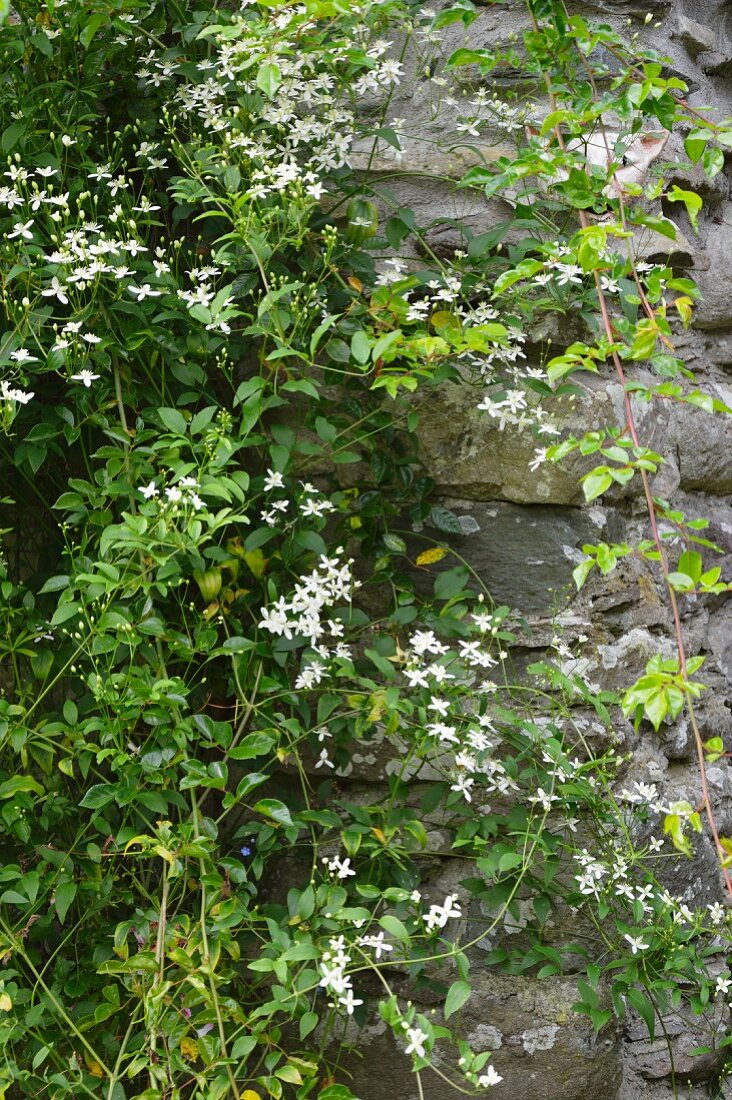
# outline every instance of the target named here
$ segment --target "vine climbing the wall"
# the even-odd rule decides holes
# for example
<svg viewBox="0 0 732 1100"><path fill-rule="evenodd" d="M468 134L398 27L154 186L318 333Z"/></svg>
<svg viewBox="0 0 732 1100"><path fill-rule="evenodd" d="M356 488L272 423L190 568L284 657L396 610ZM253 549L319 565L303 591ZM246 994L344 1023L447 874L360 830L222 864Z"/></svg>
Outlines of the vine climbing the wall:
<svg viewBox="0 0 732 1100"><path fill-rule="evenodd" d="M108 1100L351 1099L355 1029L379 1019L414 1072L417 1092L448 1085L471 1096L503 1083L499 1060L467 1043L462 1024L479 965L548 979L585 960L576 1007L599 1032L633 1008L650 1029L683 1004L704 1020L732 981L723 964L729 924L721 899L695 910L665 887L658 862L693 859L705 818L728 895L732 841L720 834L705 768L726 753L721 737L704 741L694 716L702 658L689 650L678 599L727 593L702 517L689 518L653 492L665 456L642 442L637 402L677 402L723 416L731 410L698 387L673 342L692 317L696 286L665 263L637 259L638 234L676 235L671 207L695 225L702 199L661 174L669 134L683 133L685 156L711 179L722 170L732 125L690 106L683 83L650 51L547 0L529 3L523 33L496 49L470 45L479 7L466 0L433 13L405 0L245 0L237 9L208 4L20 0L1 26L0 145L8 161L0 191L3 332L0 341L4 530L0 779L3 861L0 901L0 1098L93 1096ZM585 547L573 574L578 588L632 555L659 570L675 627L676 656L659 653L621 696L598 688L561 635L520 675L510 656L525 628L521 609L497 604L474 566L451 545L462 521L439 501L419 458L420 395L438 401L445 382L473 388L477 408L504 431L537 436L529 478L548 462L577 461L586 503L640 483L650 538ZM434 94L434 120L461 95L460 129L472 166L441 183L506 204L507 218L447 257L387 187L410 136L391 112L396 89L423 74ZM649 783L623 789L622 712L647 736L684 713L694 729L702 801L665 804ZM622 387L625 423L571 433L560 404L584 396L588 377ZM577 329L558 353L535 337L547 317ZM566 918L590 930L561 943L553 931ZM467 41L444 57L443 36L463 27ZM521 93L504 95L503 72L522 72ZM375 170L386 149L391 173Z"/></svg>

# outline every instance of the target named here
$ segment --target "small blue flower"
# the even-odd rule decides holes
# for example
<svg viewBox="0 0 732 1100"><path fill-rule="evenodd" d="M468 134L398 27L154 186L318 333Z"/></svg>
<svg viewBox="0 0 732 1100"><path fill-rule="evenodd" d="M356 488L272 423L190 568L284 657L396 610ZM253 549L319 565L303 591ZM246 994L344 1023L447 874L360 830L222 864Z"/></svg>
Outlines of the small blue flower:
<svg viewBox="0 0 732 1100"><path fill-rule="evenodd" d="M251 848L245 845L240 848L241 855L245 857L250 856L252 851Z"/></svg>

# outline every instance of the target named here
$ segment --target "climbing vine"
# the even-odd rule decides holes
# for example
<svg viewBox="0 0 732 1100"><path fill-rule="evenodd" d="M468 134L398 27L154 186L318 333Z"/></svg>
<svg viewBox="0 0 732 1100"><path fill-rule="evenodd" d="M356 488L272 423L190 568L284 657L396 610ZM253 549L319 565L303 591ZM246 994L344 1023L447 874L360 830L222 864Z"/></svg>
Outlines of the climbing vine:
<svg viewBox="0 0 732 1100"><path fill-rule="evenodd" d="M678 601L726 591L704 523L654 495L652 478L664 461L639 435L637 402L674 401L726 416L731 410L701 389L674 349L675 333L691 321L697 288L666 265L637 260L635 236L646 229L673 240L671 209L695 228L700 196L662 178L668 134L683 132L686 157L710 178L722 171L732 127L688 105L685 87L652 52L547 0L527 4L525 30L504 47L472 49L469 30L480 9L466 0L433 13L405 0L244 0L237 9L207 3L19 0L0 27L0 145L6 158L0 201L3 330L0 343L5 559L2 568L0 799L3 858L0 874L0 1098L93 1096L110 1100L258 1100L265 1096L350 1100L356 1029L377 1018L392 1032L421 1093L429 1074L472 1096L503 1081L488 1051L471 1049L460 1023L477 965L548 978L585 959L576 1006L598 1031L633 1008L649 1026L682 1003L716 1027L714 999L727 995L728 912L721 901L694 910L664 887L660 860L691 859L706 827L729 896L732 841L720 835L705 768L726 752L720 737L704 742L694 719L702 657L690 654ZM520 609L499 605L449 539L465 527L437 498L419 457L419 393L437 402L444 381L473 388L476 407L505 431L536 435L529 477L548 462L576 461L587 503L636 482L647 505L648 537L639 543L587 545L573 575L578 588L630 555L650 562L665 590L675 628L676 656L659 654L621 696L598 690L583 673L583 638L574 650L560 637L523 675L514 672L510 650L525 627ZM461 146L472 150L471 167L440 183L508 203L512 215L445 259L413 212L378 183L385 157L396 175L411 135L391 111L396 88L422 80L435 120L458 104ZM623 788L621 742L613 736L622 711L647 736L685 712L694 731L702 802L664 805L652 784ZM560 403L584 395L587 373L622 386L625 422L569 435ZM576 340L537 352L536 331L552 317L571 323ZM563 943L553 931L568 914L589 929L586 941ZM525 74L520 94L506 95L500 78L507 69ZM463 26L466 44L445 55L442 38Z"/></svg>

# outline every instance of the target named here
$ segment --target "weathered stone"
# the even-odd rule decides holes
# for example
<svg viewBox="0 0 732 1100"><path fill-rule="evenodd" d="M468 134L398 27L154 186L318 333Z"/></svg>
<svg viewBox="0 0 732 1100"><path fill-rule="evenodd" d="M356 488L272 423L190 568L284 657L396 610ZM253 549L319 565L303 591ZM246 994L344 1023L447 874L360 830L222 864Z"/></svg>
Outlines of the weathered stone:
<svg viewBox="0 0 732 1100"><path fill-rule="evenodd" d="M695 1055L690 1052L702 1044L702 1034L709 1046L724 1035L729 1014L728 1006L721 1004L709 1009L705 1018L694 1016L686 1010L664 1014L658 1028L659 1034L651 1041L644 1022L631 1010L626 1025L626 1036L632 1044L634 1068L646 1081L675 1076L678 1081L697 1083L716 1077L725 1059L725 1049L712 1050L708 1053Z"/></svg>
<svg viewBox="0 0 732 1100"><path fill-rule="evenodd" d="M573 979L556 978L546 982L482 971L474 976L474 994L461 1012L461 1029L476 1050L493 1050L492 1063L503 1078L499 1095L519 1095L525 1100L616 1100L621 1078L619 1034L610 1024L596 1037L587 1019L571 1011L579 996ZM350 1086L361 1100L392 1100L396 1094L402 1100L419 1100L420 1095L404 1054L385 1025L376 1024L352 1034L362 1058L347 1061L344 1068L354 1076ZM422 1078L423 1100L444 1100L446 1086L439 1078L425 1073ZM446 1059L438 1065L443 1073L452 1069Z"/></svg>
<svg viewBox="0 0 732 1100"><path fill-rule="evenodd" d="M676 16L676 29L671 32L672 36L679 37L687 47L693 52L712 49L716 45L717 37L712 29L679 12Z"/></svg>
<svg viewBox="0 0 732 1100"><path fill-rule="evenodd" d="M529 469L541 438L504 428L478 410L480 389L449 384L414 398L420 417L420 456L444 503L463 521L463 535L436 534L474 567L497 600L517 607L532 623L510 654L517 676L560 636L580 662L574 667L599 686L623 692L654 654L674 655L672 618L657 565L630 554L607 577L593 571L581 593L575 593L570 574L584 544L625 540L632 545L650 536L640 477L586 507L578 480L595 458ZM672 1085L668 1049L632 1021L622 1041L611 1027L595 1040L585 1020L570 1011L576 997L570 979L509 978L484 968L485 946L529 944L530 900L519 896L517 912L469 952L477 989L460 1017L477 1049L491 1049L504 1081L496 1096L522 1095L522 1100L669 1100L732 1096L732 1088L712 1089L718 1062L689 1054L704 1041L691 1018L668 1026L680 1085ZM474 163L493 163L523 141L523 133L482 132L478 139L457 128L476 87L485 81L474 65L457 70L458 90L437 113L431 80L416 54L390 104L390 114L404 119L401 156L381 144L368 166L384 217L398 207L410 207L425 230L421 241L406 239L401 253L421 267L510 216L513 195L487 200L479 190L454 193L448 185ZM637 228L631 246L636 258L668 262L676 274L690 270L703 293L691 328L673 335L677 353L698 375L699 388L732 406L732 299L729 270L732 253L732 204L728 169L708 181L700 164L689 164L681 133L673 135L652 172L666 187L697 190L704 202L697 236L680 204L657 199L648 210L664 213L678 224L677 241ZM666 460L651 479L651 491L692 517L710 516L711 526L700 534L721 546L722 555L701 547L706 566L720 564L723 578L732 579L732 522L727 494L732 493L732 419L669 401L631 399L641 441ZM651 6L653 21L646 27L647 0L575 0L571 12L606 21L618 32L636 35L664 56L663 75L684 79L692 109L712 104L715 119L732 116L732 6L721 0L676 0ZM707 656L699 677L708 687L697 704L697 719L702 738L722 737L729 751L732 668L732 599L681 596L678 601L688 653ZM661 802L702 802L694 737L688 717L664 723L658 733L618 717L614 734L632 754L618 783L631 787L634 780L656 784ZM354 1091L365 1100L418 1099L403 1051L379 1023L355 1038L365 1060L355 1071ZM625 395L610 366L597 377L581 376L582 394L572 402L546 403L563 435L626 423ZM696 838L694 861L659 854L658 879L689 904L710 904L721 897L718 859L706 835ZM526 25L526 8L520 4L484 6L467 31L460 22L443 29L440 48L444 58L461 46L493 48ZM434 823L425 860L425 895L436 899L458 891L466 917L452 934L467 939L494 916L462 893L460 871L441 855L442 834ZM587 337L583 319L571 312L540 319L527 334L527 363L538 365L554 347ZM360 746L349 778L355 801L366 800L388 772L390 751L376 741ZM708 779L722 835L732 835L732 774L724 758L709 767ZM547 942L571 942L573 914L556 911L544 931ZM521 101L527 76L518 68L501 72L495 86L509 85ZM664 833L659 814L633 830L639 840ZM444 1082L424 1076L424 1100L444 1100ZM634 362L628 373L651 386L660 379ZM593 56L617 73L618 61L601 46ZM685 544L678 537L666 543L672 567ZM418 583L430 584L434 573L455 563L448 557ZM440 1013L439 996L425 995L425 1007ZM539 98L531 110L543 118L549 106ZM356 151L359 171L367 169L365 149ZM674 534L672 524L661 522L663 534ZM413 998L406 977L400 991Z"/></svg>
<svg viewBox="0 0 732 1100"><path fill-rule="evenodd" d="M571 573L581 555L581 545L600 540L608 516L598 510L584 510L546 505L524 506L501 502L491 503L448 500L444 502L456 515L469 514L478 525L478 530L469 536L447 534L440 537L467 560L480 576L496 602L509 604L525 615L556 613L575 595ZM449 567L455 563L447 557L440 565Z"/></svg>
<svg viewBox="0 0 732 1100"><path fill-rule="evenodd" d="M666 657L673 657L676 653L673 638L658 638L645 629L637 627L624 634L612 644L598 646L599 664L604 688L609 689L627 686L641 674L651 657L659 653Z"/></svg>
<svg viewBox="0 0 732 1100"><path fill-rule="evenodd" d="M696 279L702 298L696 307L694 325L701 329L713 329L732 326L732 298L727 280L721 276L727 270L732 242L732 204L726 203L721 209L714 225L710 226L704 242L703 260Z"/></svg>
<svg viewBox="0 0 732 1100"><path fill-rule="evenodd" d="M560 465L544 462L534 473L530 469L538 442L529 431L520 432L508 425L502 432L494 420L478 409L477 390L456 384L445 384L439 405L429 395L416 402L420 412L419 438L423 463L443 493L478 499L500 499L520 503L578 504L583 500L578 478L594 465L594 460L572 457ZM677 488L715 493L732 493L732 417L722 414L715 415L681 402L633 399L634 418L643 444L668 457L668 468L659 467L657 496ZM626 417L623 389L612 375L584 380L584 396L573 402L545 401L563 434L582 434L588 430L624 425ZM701 385L704 392L732 407L732 386L723 380L709 378ZM623 489L615 488L602 499L614 501L643 494L641 478L636 476ZM652 385L657 379L638 371L638 379Z"/></svg>
<svg viewBox="0 0 732 1100"><path fill-rule="evenodd" d="M574 472L546 463L533 473L529 467L539 441L528 431L521 433L509 428L501 432L495 421L478 409L480 390L448 382L442 389L439 403L430 395L420 397L416 403L420 416L419 433L421 456L427 471L442 493L479 500L500 499L521 503L544 503L563 504L576 503L581 495Z"/></svg>

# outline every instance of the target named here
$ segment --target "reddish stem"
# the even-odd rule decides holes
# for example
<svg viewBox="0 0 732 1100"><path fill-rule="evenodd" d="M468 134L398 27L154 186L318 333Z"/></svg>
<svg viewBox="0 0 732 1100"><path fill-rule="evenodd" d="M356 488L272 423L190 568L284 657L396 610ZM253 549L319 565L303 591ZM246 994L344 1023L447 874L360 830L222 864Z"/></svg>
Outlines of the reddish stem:
<svg viewBox="0 0 732 1100"><path fill-rule="evenodd" d="M653 540L658 556L659 565L668 594L674 624L679 670L684 680L688 679L686 651L676 593L669 581L669 569L658 529L656 512L647 472L641 468L640 472ZM708 823L718 856L728 896L732 899L732 879L724 864L727 854L721 843L709 795L703 744L690 695L686 692L686 703L695 743L700 777L702 796ZM613 351L611 355L618 379L623 388L626 417L626 426L636 447L641 447L634 415L631 395L627 389L626 375L617 351ZM610 344L614 343L613 327L599 273L594 269L593 274L605 334ZM655 319L655 314L643 291L631 256L630 261L645 313L651 319ZM556 111L556 101L548 74L543 73L552 110ZM585 211L579 208L577 212L582 230L590 225ZM553 128L558 144L565 151L563 136L558 125ZM626 227L623 197L620 193L621 226ZM535 31L540 34L539 25L529 3L529 10ZM596 91L593 75L590 71L590 81L595 95ZM583 55L578 51L585 68L589 68Z"/></svg>

